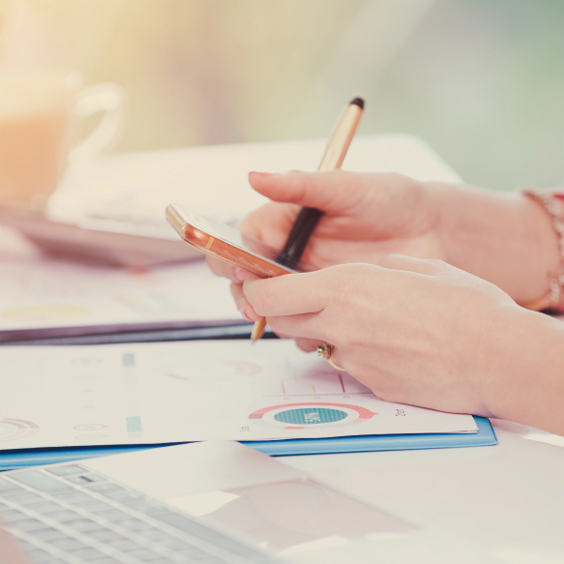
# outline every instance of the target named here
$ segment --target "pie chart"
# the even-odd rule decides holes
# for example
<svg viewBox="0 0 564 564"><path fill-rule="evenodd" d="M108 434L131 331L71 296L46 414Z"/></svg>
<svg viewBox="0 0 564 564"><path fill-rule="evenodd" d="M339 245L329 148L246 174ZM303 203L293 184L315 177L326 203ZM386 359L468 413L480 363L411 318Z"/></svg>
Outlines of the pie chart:
<svg viewBox="0 0 564 564"><path fill-rule="evenodd" d="M362 423L369 420L377 414L366 408L350 404L318 402L307 402L305 403L297 403L277 405L260 409L250 414L248 419L259 420L267 425L297 430L313 427L339 426Z"/></svg>

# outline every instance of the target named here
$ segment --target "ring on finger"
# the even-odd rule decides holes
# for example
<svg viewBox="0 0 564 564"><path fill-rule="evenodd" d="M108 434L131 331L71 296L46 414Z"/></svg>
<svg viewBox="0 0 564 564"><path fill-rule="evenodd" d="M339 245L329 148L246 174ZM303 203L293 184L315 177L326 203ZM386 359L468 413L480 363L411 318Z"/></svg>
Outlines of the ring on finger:
<svg viewBox="0 0 564 564"><path fill-rule="evenodd" d="M317 352L318 356L323 357L331 366L340 371L345 371L345 369L336 364L332 357L334 350L334 346L331 344L326 342L317 347Z"/></svg>

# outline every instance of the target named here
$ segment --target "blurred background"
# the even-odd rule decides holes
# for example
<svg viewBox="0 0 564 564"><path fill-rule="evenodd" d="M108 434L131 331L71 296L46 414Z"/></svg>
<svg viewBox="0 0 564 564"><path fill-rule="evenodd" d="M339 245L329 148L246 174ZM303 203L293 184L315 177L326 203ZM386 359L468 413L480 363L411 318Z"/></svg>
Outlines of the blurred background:
<svg viewBox="0 0 564 564"><path fill-rule="evenodd" d="M55 67L81 71L87 84L108 80L123 85L130 99L124 134L112 151L125 152L195 145L326 137L344 103L354 95L364 96L367 106L360 133L409 132L424 138L470 184L505 190L530 184L544 188L564 183L564 0L45 0L0 0L0 65L9 68Z"/></svg>

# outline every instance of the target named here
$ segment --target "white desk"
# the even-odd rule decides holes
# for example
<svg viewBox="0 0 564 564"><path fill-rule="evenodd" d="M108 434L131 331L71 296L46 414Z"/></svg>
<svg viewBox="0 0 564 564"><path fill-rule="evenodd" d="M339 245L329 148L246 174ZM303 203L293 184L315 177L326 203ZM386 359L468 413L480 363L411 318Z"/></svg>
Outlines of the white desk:
<svg viewBox="0 0 564 564"><path fill-rule="evenodd" d="M553 564L564 562L564 438L558 446L535 441L522 435L533 435L521 426L498 422L495 428L500 442L497 447L290 457L281 460L336 487L418 524L440 528L485 546L510 564ZM80 200L91 193L98 196L102 186L108 194L118 187L141 195L142 204L152 209L160 209L171 199L180 199L187 186L200 186L204 181L213 203L221 201L230 209L237 206L235 199L225 198L226 181L238 198L246 184L246 174L249 169L282 170L290 168L313 168L319 158L322 142L307 142L202 148L109 158L94 174L90 170L69 178L58 202L64 208L77 206ZM459 180L455 173L421 142L408 136L368 137L354 142L346 164L352 170L396 170L420 179ZM253 195L247 188L248 200L243 201L243 208L249 209ZM225 166L216 166L220 156ZM90 183L82 184L87 177Z"/></svg>
<svg viewBox="0 0 564 564"><path fill-rule="evenodd" d="M283 458L284 462L309 473L329 484L417 524L439 528L487 547L496 555L511 564L554 564L564 562L564 438L547 436L547 440L563 445L546 444L526 437L536 435L524 427L499 420L494 426L500 443L494 447L416 451L384 452L292 457Z"/></svg>

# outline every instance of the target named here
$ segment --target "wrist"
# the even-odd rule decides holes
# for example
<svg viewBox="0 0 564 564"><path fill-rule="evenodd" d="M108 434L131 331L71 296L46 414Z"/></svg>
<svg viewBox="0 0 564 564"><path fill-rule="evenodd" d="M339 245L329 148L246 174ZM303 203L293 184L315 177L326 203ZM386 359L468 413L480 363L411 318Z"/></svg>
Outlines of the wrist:
<svg viewBox="0 0 564 564"><path fill-rule="evenodd" d="M434 183L429 186L438 210L440 238L446 261L455 266L491 282L501 288L520 304L530 303L546 295L551 281L557 270L559 262L558 241L549 217L539 204L519 193L498 193L471 188Z"/></svg>
<svg viewBox="0 0 564 564"><path fill-rule="evenodd" d="M564 324L547 315L512 306L501 313L490 327L489 335L495 335L494 339L488 339L482 369L485 376L481 383L488 410L492 417L514 421L560 434L564 434L564 413L561 408L564 397L564 380L562 376L562 360L564 356Z"/></svg>

